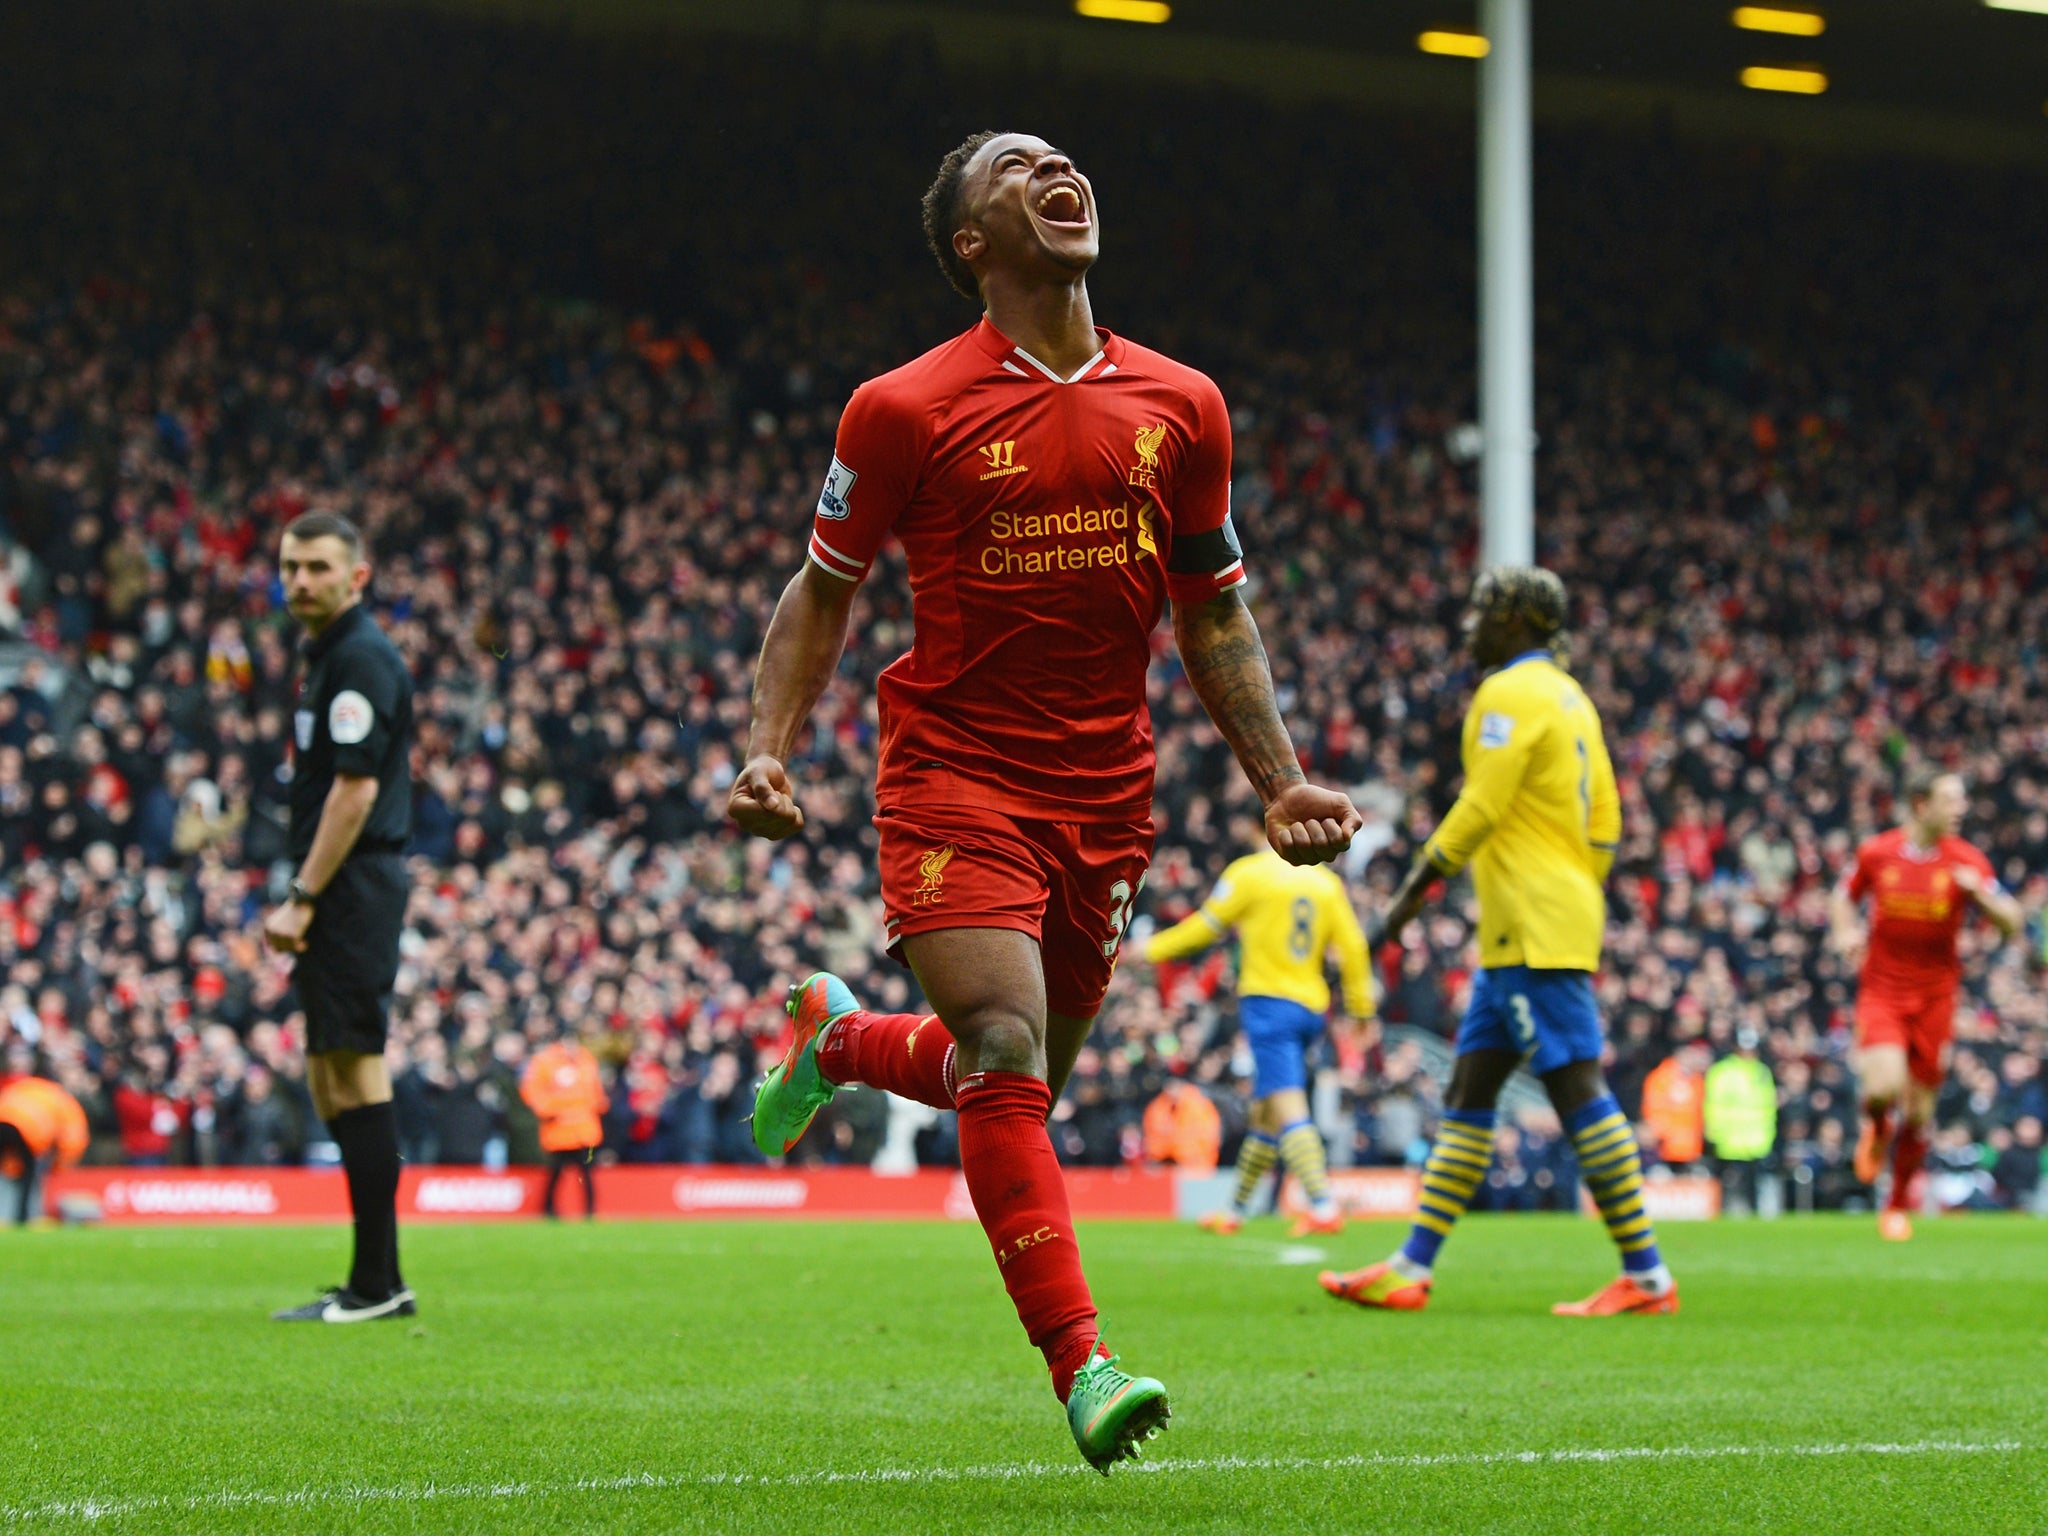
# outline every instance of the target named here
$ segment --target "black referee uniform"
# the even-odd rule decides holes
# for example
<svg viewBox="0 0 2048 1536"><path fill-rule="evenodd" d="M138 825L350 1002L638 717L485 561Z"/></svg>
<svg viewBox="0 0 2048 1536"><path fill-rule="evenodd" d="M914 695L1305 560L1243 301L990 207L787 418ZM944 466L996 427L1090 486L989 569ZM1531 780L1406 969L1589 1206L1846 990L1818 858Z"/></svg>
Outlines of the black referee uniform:
<svg viewBox="0 0 2048 1536"><path fill-rule="evenodd" d="M294 723L296 751L290 797L289 854L296 865L306 859L337 772L377 777L376 801L349 855L320 894L293 979L306 1021L308 1054L342 1051L382 1054L409 888L401 853L410 835L412 791L409 760L413 721L412 684L401 654L361 603L347 609L303 649L306 666Z"/></svg>
<svg viewBox="0 0 2048 1536"><path fill-rule="evenodd" d="M344 610L303 647L305 667L294 723L294 764L290 800L289 852L303 867L337 775L375 776L378 788L373 807L346 858L317 895L293 975L311 1056L345 1051L382 1057L409 888L401 852L410 834L411 792L409 757L414 711L410 675L398 651L360 602ZM396 1201L401 1165L393 1103L387 1100L336 1112L328 1121L348 1182L355 1232L353 1264L347 1284L310 1304L274 1314L281 1321L345 1322L415 1315L414 1299L399 1270Z"/></svg>

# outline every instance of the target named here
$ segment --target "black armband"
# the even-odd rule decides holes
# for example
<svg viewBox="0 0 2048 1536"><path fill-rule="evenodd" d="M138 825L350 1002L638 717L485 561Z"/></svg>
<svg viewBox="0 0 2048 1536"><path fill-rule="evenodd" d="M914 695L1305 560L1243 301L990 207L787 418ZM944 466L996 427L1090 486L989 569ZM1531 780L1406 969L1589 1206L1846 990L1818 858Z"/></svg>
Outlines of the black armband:
<svg viewBox="0 0 2048 1536"><path fill-rule="evenodd" d="M1185 535L1176 534L1172 542L1168 570L1179 575L1209 575L1223 571L1243 557L1230 515L1226 514L1223 523L1216 529Z"/></svg>

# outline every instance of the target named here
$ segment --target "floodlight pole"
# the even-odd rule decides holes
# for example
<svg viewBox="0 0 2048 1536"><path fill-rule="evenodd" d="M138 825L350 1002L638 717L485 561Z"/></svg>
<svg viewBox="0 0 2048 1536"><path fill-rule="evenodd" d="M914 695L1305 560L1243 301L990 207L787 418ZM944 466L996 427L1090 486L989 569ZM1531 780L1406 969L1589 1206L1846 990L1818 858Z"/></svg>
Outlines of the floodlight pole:
<svg viewBox="0 0 2048 1536"><path fill-rule="evenodd" d="M1534 564L1533 282L1528 0L1481 0L1481 24L1490 49L1479 64L1479 191L1481 504L1483 565Z"/></svg>

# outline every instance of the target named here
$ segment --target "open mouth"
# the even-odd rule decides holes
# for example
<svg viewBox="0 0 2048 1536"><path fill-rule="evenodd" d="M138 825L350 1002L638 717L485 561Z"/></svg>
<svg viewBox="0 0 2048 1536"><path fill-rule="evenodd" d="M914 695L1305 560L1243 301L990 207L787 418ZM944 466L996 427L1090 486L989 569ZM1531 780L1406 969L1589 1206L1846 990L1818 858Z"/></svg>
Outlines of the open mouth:
<svg viewBox="0 0 2048 1536"><path fill-rule="evenodd" d="M1060 227L1077 229L1086 228L1089 222L1085 203L1078 188L1071 183L1061 182L1050 187L1037 199L1035 210L1039 218L1048 224Z"/></svg>

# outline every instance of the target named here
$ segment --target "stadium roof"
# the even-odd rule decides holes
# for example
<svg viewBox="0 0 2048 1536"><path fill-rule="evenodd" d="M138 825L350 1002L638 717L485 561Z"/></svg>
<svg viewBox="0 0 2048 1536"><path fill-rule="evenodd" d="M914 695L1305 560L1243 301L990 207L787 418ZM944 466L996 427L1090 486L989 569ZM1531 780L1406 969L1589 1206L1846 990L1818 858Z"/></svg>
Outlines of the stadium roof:
<svg viewBox="0 0 2048 1536"><path fill-rule="evenodd" d="M1679 133L1727 135L1864 151L2048 163L2048 0L1847 0L1837 5L1775 0L1763 22L1792 30L1750 30L1736 25L1732 0L1532 0L1538 119L1663 122ZM1104 76L1163 76L1222 83L1283 100L1343 100L1360 106L1470 112L1472 62L1419 49L1424 31L1475 32L1475 0L905 0L431 0L467 10L582 26L761 33L835 42L923 34L948 61L985 66L1015 61ZM1809 71L1825 78L1819 95L1799 95L1744 88L1743 71L1759 67ZM1077 9L1171 12L1162 26L1077 15ZM1816 85L1795 75L1777 84Z"/></svg>

